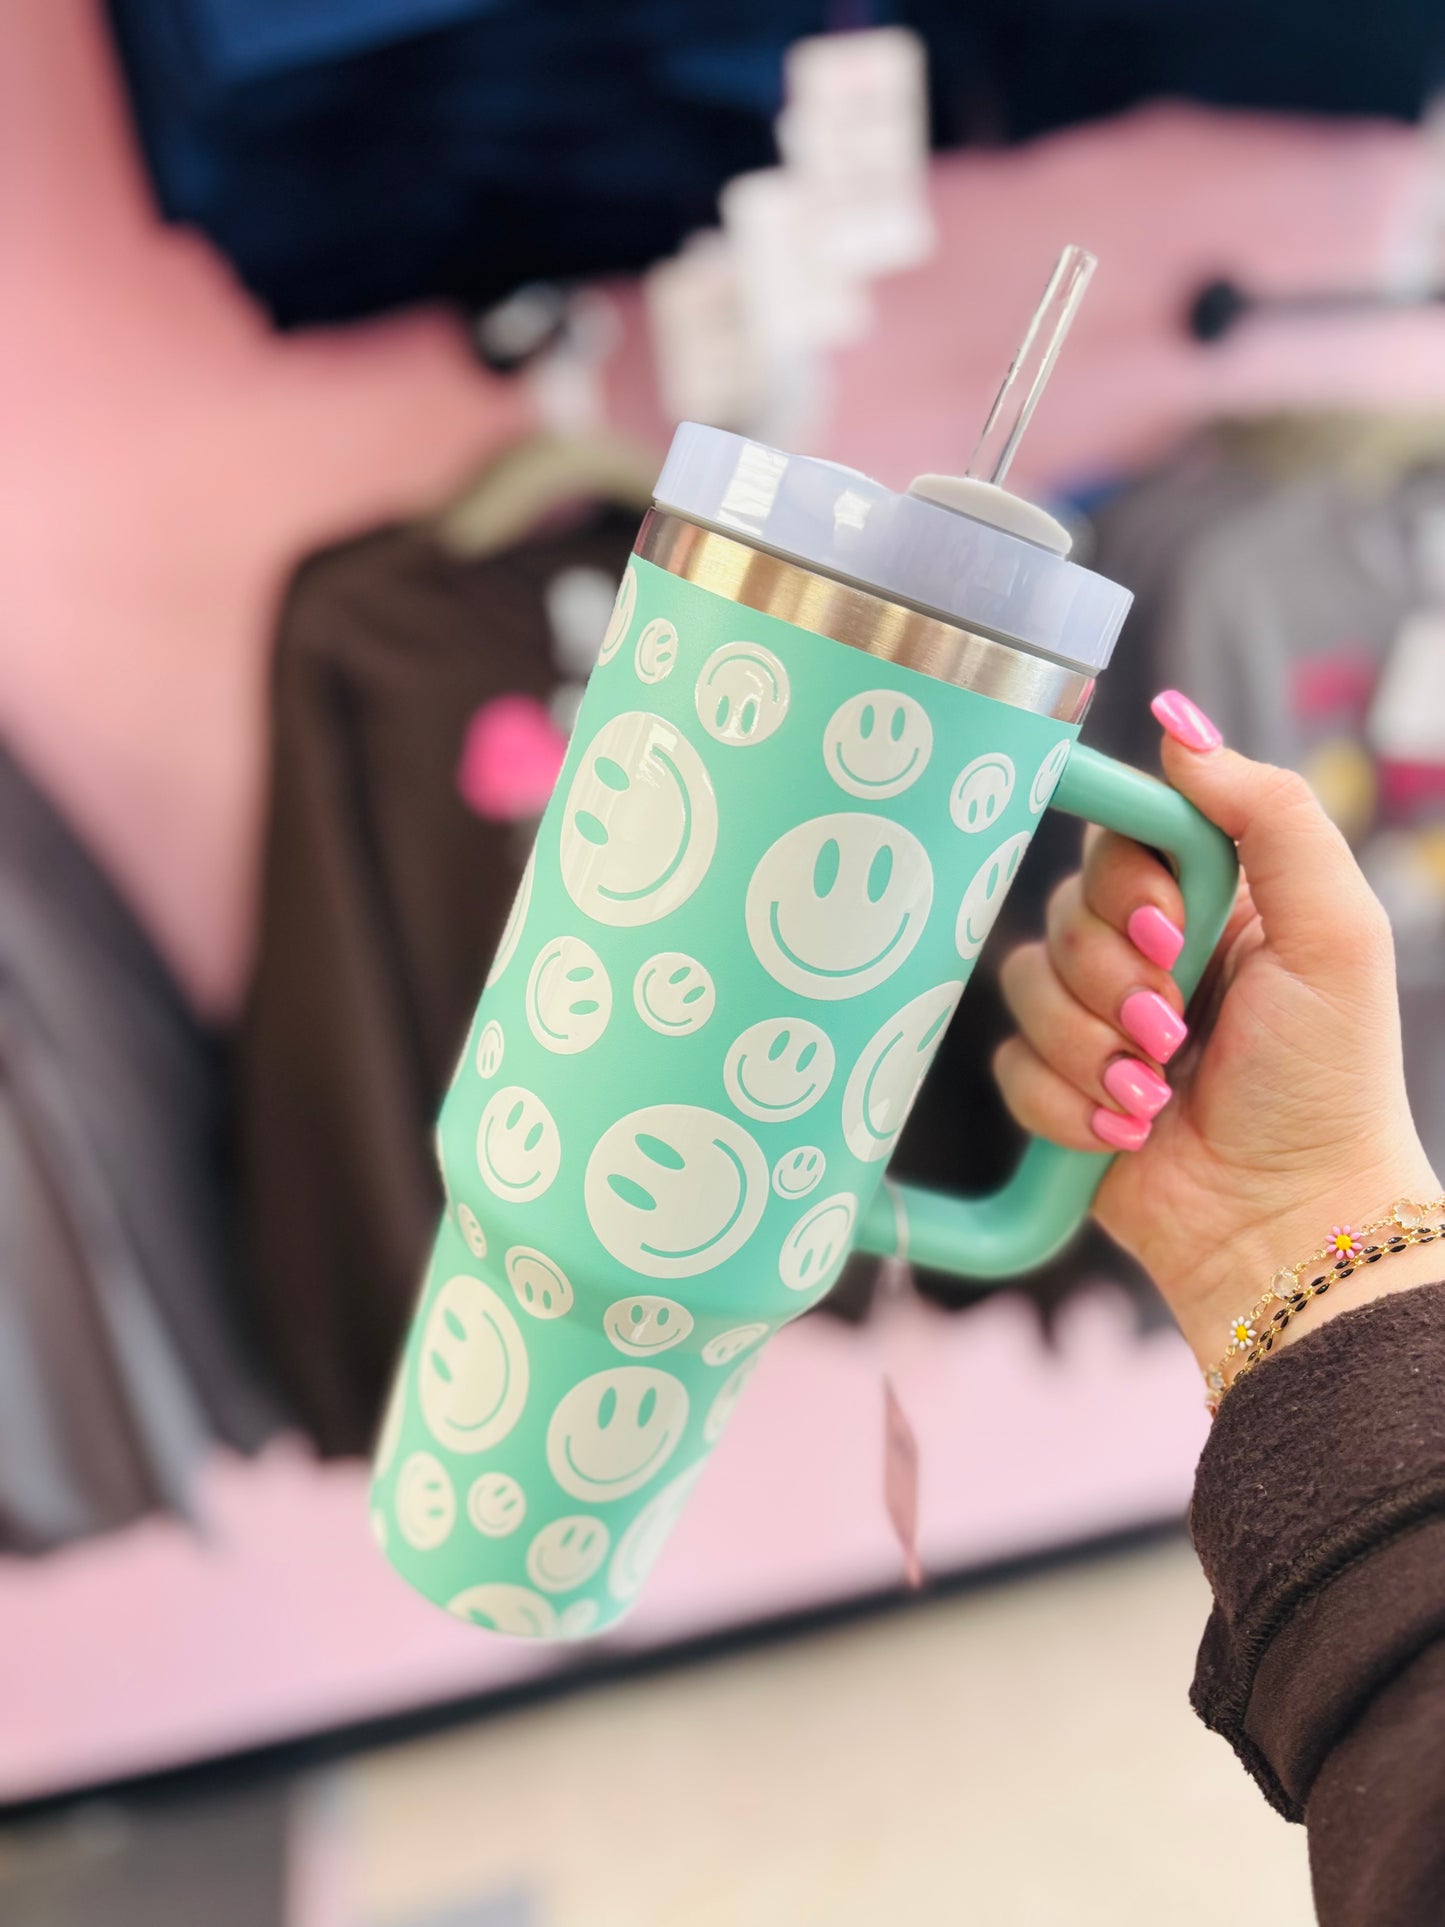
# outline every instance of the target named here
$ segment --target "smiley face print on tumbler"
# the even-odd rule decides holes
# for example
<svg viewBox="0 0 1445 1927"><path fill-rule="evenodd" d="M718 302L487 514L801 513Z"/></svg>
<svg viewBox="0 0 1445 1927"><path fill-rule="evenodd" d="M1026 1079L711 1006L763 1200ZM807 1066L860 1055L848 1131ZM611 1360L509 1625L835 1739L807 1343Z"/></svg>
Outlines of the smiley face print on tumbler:
<svg viewBox="0 0 1445 1927"><path fill-rule="evenodd" d="M634 668L639 681L647 685L655 685L665 680L675 666L678 658L678 637L675 625L664 619L654 619L642 629L634 654Z"/></svg>
<svg viewBox="0 0 1445 1927"><path fill-rule="evenodd" d="M611 661L623 644L633 619L637 596L637 577L634 568L629 564L623 574L596 659L597 666L602 666Z"/></svg>
<svg viewBox="0 0 1445 1927"><path fill-rule="evenodd" d="M520 1307L537 1319L548 1321L565 1316L575 1302L573 1289L562 1268L544 1253L533 1247L519 1245L508 1249L505 1259L507 1277Z"/></svg>
<svg viewBox="0 0 1445 1927"><path fill-rule="evenodd" d="M952 786L949 802L950 814L955 825L966 834L977 834L992 828L1002 815L1012 795L1015 782L1015 769L1010 757L1000 751L991 751L973 759L962 771Z"/></svg>
<svg viewBox="0 0 1445 1927"><path fill-rule="evenodd" d="M556 1054L574 1054L592 1046L604 1033L612 1011L612 991L609 977L596 951L579 937L562 936L545 943L533 963L527 984L525 1006L529 1029L543 1047Z"/></svg>
<svg viewBox="0 0 1445 1927"><path fill-rule="evenodd" d="M508 1536L519 1528L526 1516L526 1499L522 1488L516 1479L506 1473L491 1471L479 1475L468 1490L467 1513L473 1526L485 1536L496 1538Z"/></svg>
<svg viewBox="0 0 1445 1927"><path fill-rule="evenodd" d="M694 1320L690 1311L676 1301L656 1295L642 1295L614 1302L604 1313L603 1326L607 1337L618 1350L632 1357L646 1357L668 1350L684 1341L693 1329Z"/></svg>
<svg viewBox="0 0 1445 1927"><path fill-rule="evenodd" d="M556 1638L561 1636L560 1622L555 1608L549 1600L525 1587L505 1582L492 1582L471 1587L451 1599L446 1609L457 1617L495 1632L516 1637L537 1638Z"/></svg>
<svg viewBox="0 0 1445 1927"><path fill-rule="evenodd" d="M585 1515L571 1515L551 1522L537 1533L528 1549L526 1563L528 1577L542 1592L557 1593L571 1591L587 1582L602 1565L609 1548L611 1533L601 1520Z"/></svg>
<svg viewBox="0 0 1445 1927"><path fill-rule="evenodd" d="M1029 800L1031 812L1038 814L1046 807L1068 763L1072 749L1072 740L1066 738L1057 743L1041 763L1032 783Z"/></svg>
<svg viewBox="0 0 1445 1927"><path fill-rule="evenodd" d="M820 1147L812 1145L802 1145L778 1158L772 1173L772 1187L778 1196L787 1199L798 1199L811 1193L821 1181L826 1168L826 1155Z"/></svg>
<svg viewBox="0 0 1445 1927"><path fill-rule="evenodd" d="M670 1374L654 1368L634 1365L613 1368L588 1377L562 1397L549 1424L546 1449L549 1466L558 1485L569 1495L595 1503L618 1499L635 1492L657 1475L679 1444L687 1421L690 1400L682 1384Z"/></svg>
<svg viewBox="0 0 1445 1927"><path fill-rule="evenodd" d="M619 1541L608 1572L608 1589L613 1599L620 1603L629 1602L640 1591L678 1520L704 1466L696 1463L663 1486L633 1519Z"/></svg>
<svg viewBox="0 0 1445 1927"><path fill-rule="evenodd" d="M884 817L865 813L837 813L816 818L785 833L764 853L749 882L745 910L746 929L755 954L769 975L786 988L818 1000L838 1000L856 996L884 981L905 961L925 928L933 896L933 872L921 842L908 830Z"/></svg>
<svg viewBox="0 0 1445 1927"><path fill-rule="evenodd" d="M480 1175L495 1195L509 1202L527 1202L543 1194L555 1180L560 1164L562 1143L550 1111L537 1095L517 1085L499 1088L483 1110L477 1133L476 1154Z"/></svg>
<svg viewBox="0 0 1445 1927"><path fill-rule="evenodd" d="M716 1006L716 989L711 975L699 961L683 952L669 951L652 956L640 967L634 982L634 1006L645 1024L662 1035L689 1035L705 1026Z"/></svg>
<svg viewBox="0 0 1445 1927"><path fill-rule="evenodd" d="M695 688L695 705L700 722L709 735L724 745L739 747L757 746L777 732L786 717L791 693L787 673L777 656L757 643L738 641L714 651L704 666Z"/></svg>
<svg viewBox="0 0 1445 1927"><path fill-rule="evenodd" d="M419 1551L430 1551L442 1544L451 1532L456 1516L455 1492L443 1466L435 1456L425 1451L411 1453L401 1467L396 1482L395 1512L398 1526L407 1542Z"/></svg>
<svg viewBox="0 0 1445 1927"><path fill-rule="evenodd" d="M603 1133L589 1161L584 1180L585 1208L595 1234L612 1257L643 1276L674 1279L699 1275L725 1262L741 1248L758 1224L768 1196L768 1164L754 1139L734 1121L700 1106L658 1105L632 1113Z"/></svg>
<svg viewBox="0 0 1445 1927"><path fill-rule="evenodd" d="M866 1045L848 1079L842 1103L842 1123L848 1150L860 1160L875 1162L890 1156L948 1023L965 988L961 981L952 981L919 995L889 1019Z"/></svg>
<svg viewBox="0 0 1445 1927"><path fill-rule="evenodd" d="M474 1453L497 1443L511 1431L525 1406L529 1379L527 1352L516 1320L501 1298L483 1280L461 1273L444 1282L431 1305L422 1334L418 1372L418 1395L424 1422L438 1443L458 1453Z"/></svg>
<svg viewBox="0 0 1445 1927"><path fill-rule="evenodd" d="M576 907L600 923L617 927L638 927L666 916L689 898L706 874L716 847L718 821L716 800L709 775L696 750L674 725L651 713L633 711L614 718L600 729L584 752L563 808L558 857L563 884Z"/></svg>
<svg viewBox="0 0 1445 1927"><path fill-rule="evenodd" d="M1005 896L1031 840L1028 832L1020 832L1000 844L980 866L967 888L956 920L955 941L959 955L966 962L977 958L993 926Z"/></svg>
<svg viewBox="0 0 1445 1927"><path fill-rule="evenodd" d="M827 1090L835 1068L835 1050L825 1031L806 1019L778 1018L755 1023L737 1037L727 1053L723 1069L724 1082L729 1098L744 1115L763 1122L780 1122L795 1118L811 1108Z"/></svg>
<svg viewBox="0 0 1445 1927"><path fill-rule="evenodd" d="M779 1276L789 1291L819 1294L833 1282L846 1259L857 1214L857 1199L852 1193L842 1192L820 1201L799 1219L785 1239L779 1258Z"/></svg>
<svg viewBox="0 0 1445 1927"><path fill-rule="evenodd" d="M530 906L534 880L535 848L527 859L486 980L486 986L490 987L502 976L516 951Z"/></svg>
<svg viewBox="0 0 1445 1927"><path fill-rule="evenodd" d="M868 800L880 800L899 795L916 781L929 761L933 743L932 725L922 706L914 698L881 688L852 697L835 711L823 734L823 756L829 775L848 794Z"/></svg>
<svg viewBox="0 0 1445 1927"><path fill-rule="evenodd" d="M500 1070L505 1050L505 1036L501 1025L496 1020L489 1020L483 1027L477 1041L475 1064L478 1076L489 1081Z"/></svg>

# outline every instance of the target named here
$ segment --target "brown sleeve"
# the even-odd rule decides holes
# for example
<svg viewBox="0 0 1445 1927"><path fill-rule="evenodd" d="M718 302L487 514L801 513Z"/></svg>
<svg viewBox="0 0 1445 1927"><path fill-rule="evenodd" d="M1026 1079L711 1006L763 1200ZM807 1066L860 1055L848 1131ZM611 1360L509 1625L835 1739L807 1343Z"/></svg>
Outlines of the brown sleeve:
<svg viewBox="0 0 1445 1927"><path fill-rule="evenodd" d="M1198 1658L1191 1699L1206 1724L1227 1738L1278 1810L1308 1825L1317 1910L1323 1927L1437 1927L1445 1920L1445 1288L1445 1283L1393 1295L1336 1318L1261 1367L1228 1394L1199 1462L1190 1527L1215 1599Z"/></svg>

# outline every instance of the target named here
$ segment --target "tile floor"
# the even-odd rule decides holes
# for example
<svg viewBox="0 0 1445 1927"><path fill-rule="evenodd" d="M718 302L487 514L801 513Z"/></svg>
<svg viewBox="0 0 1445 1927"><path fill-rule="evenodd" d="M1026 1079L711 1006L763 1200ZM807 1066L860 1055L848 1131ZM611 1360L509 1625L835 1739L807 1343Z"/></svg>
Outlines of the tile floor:
<svg viewBox="0 0 1445 1927"><path fill-rule="evenodd" d="M0 1927L406 1927L1195 1927L1218 1923L1222 1882L1232 1927L1307 1927L1312 1920L1303 1835L1269 1811L1224 1746L1196 1723L1184 1698L1207 1596L1183 1540L1093 1562L510 1713L283 1783L93 1805L0 1837Z"/></svg>
<svg viewBox="0 0 1445 1927"><path fill-rule="evenodd" d="M1312 1919L1303 1834L1269 1811L1223 1744L1198 1726L1184 1699L1207 1593L1182 1540L709 1664L596 1692L376 1755L313 1787L348 1863L330 1908L287 1927L745 1927L875 1927L884 1922L994 1927L1215 1927L1223 1878L1233 1927L1306 1927Z"/></svg>

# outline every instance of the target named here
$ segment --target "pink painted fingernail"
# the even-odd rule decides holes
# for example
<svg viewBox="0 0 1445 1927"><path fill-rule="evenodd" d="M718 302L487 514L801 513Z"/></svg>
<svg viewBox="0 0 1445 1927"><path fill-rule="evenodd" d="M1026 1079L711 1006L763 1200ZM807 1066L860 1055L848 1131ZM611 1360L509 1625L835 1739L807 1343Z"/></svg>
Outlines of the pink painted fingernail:
<svg viewBox="0 0 1445 1927"><path fill-rule="evenodd" d="M1136 1059L1120 1057L1114 1060L1107 1066L1102 1077L1103 1086L1116 1103L1133 1118L1151 1120L1165 1107L1171 1095L1170 1086L1149 1067Z"/></svg>
<svg viewBox="0 0 1445 1927"><path fill-rule="evenodd" d="M1151 1057L1161 1063L1168 1062L1188 1034L1185 1023L1159 994L1151 990L1140 989L1128 994L1120 1007L1120 1022L1126 1033Z"/></svg>
<svg viewBox="0 0 1445 1927"><path fill-rule="evenodd" d="M1184 694L1176 690L1167 690L1157 695L1150 704L1152 714L1170 736L1188 748L1198 751L1212 750L1220 746L1223 740L1221 732L1207 716Z"/></svg>
<svg viewBox="0 0 1445 1927"><path fill-rule="evenodd" d="M1100 1105L1091 1117L1091 1126L1096 1136L1113 1149L1124 1151L1137 1151L1147 1140L1151 1127L1149 1122L1138 1118L1122 1116Z"/></svg>
<svg viewBox="0 0 1445 1927"><path fill-rule="evenodd" d="M1171 969L1177 960L1184 944L1184 932L1156 906L1146 905L1136 909L1127 920L1126 929L1130 940L1145 958L1165 970Z"/></svg>

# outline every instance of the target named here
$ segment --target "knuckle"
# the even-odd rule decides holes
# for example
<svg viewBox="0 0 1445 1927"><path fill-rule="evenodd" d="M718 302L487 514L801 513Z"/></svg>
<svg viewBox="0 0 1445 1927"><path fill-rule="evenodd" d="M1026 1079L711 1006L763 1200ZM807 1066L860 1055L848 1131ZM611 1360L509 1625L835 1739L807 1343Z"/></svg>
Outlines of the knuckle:
<svg viewBox="0 0 1445 1927"><path fill-rule="evenodd" d="M1043 944L1035 942L1017 946L1005 956L999 967L999 984L1005 998L1011 1003L1037 975L1044 960Z"/></svg>
<svg viewBox="0 0 1445 1927"><path fill-rule="evenodd" d="M1292 769L1268 766L1263 799L1264 808L1278 815L1323 817L1323 812L1313 789L1300 773Z"/></svg>

